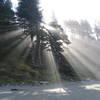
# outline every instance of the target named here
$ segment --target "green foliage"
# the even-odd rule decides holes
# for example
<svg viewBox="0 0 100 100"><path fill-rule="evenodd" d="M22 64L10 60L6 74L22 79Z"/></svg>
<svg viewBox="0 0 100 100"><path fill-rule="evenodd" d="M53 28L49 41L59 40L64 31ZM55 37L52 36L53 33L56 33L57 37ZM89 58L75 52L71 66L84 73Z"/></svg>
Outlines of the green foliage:
<svg viewBox="0 0 100 100"><path fill-rule="evenodd" d="M38 71L33 69L31 66L27 65L22 63L23 64L21 64L17 67L21 70L32 73L36 75L38 74Z"/></svg>
<svg viewBox="0 0 100 100"><path fill-rule="evenodd" d="M16 81L14 79L7 76L2 76L4 77L0 77L0 84L3 84L12 83Z"/></svg>

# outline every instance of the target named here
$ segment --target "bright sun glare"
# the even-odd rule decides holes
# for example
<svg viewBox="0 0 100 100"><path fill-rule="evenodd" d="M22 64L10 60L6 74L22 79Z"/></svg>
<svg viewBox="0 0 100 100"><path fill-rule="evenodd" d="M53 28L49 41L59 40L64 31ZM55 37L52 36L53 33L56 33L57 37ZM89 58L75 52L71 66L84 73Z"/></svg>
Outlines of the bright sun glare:
<svg viewBox="0 0 100 100"><path fill-rule="evenodd" d="M15 12L16 10L17 5L18 7L18 0L11 0L11 1L13 5L13 7L12 7Z"/></svg>
<svg viewBox="0 0 100 100"><path fill-rule="evenodd" d="M92 25L96 22L94 21L100 20L100 16L99 12L100 6L99 7L100 1L100 0L40 0L40 6L43 6L41 7L45 10L43 10L43 14L45 21L46 23L47 21L47 23L51 21L52 15L52 13L55 13L55 15L59 22L60 23L61 23L62 25L63 21L71 19L77 20L84 19L88 20ZM11 0L13 4L13 9L18 6L18 0Z"/></svg>
<svg viewBox="0 0 100 100"><path fill-rule="evenodd" d="M52 16L52 12L54 12L56 16L56 17L60 23L63 23L64 20L72 19L77 20L84 19L88 20L91 24L95 24L93 23L97 20L100 20L100 16L99 12L100 6L99 7L100 1L100 0L41 0L41 4L44 10L43 15L44 13L44 17L47 23L48 22L50 21Z"/></svg>

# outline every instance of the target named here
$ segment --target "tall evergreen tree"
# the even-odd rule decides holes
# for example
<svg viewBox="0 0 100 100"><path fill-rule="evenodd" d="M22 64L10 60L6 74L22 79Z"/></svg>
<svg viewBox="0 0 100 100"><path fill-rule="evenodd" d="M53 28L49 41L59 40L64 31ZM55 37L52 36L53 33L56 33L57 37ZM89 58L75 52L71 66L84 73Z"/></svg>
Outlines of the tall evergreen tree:
<svg viewBox="0 0 100 100"><path fill-rule="evenodd" d="M19 3L19 7L17 9L18 13L17 11L17 14L20 19L24 19L30 23L33 24L39 24L41 21L41 14L39 10L39 5L38 7L39 1L37 0L21 0Z"/></svg>
<svg viewBox="0 0 100 100"><path fill-rule="evenodd" d="M20 21L24 27L24 28L28 30L28 34L29 34L31 38L31 42L33 42L32 44L34 48L34 50L32 47L32 54L34 55L31 55L32 60L32 64L37 65L37 62L38 64L41 63L37 61L39 61L40 57L40 50L41 52L40 47L40 41L41 43L40 39L41 41L40 37L41 39L40 25L42 16L41 15L41 11L39 9L39 0L20 0L19 5L17 9L17 16L19 17ZM36 34L36 40L37 40L35 44L34 45L33 38Z"/></svg>
<svg viewBox="0 0 100 100"><path fill-rule="evenodd" d="M1 0L0 3L0 13L1 11L0 16L0 23L8 22L11 21L14 16L14 13L12 9L11 10L12 5L10 0Z"/></svg>

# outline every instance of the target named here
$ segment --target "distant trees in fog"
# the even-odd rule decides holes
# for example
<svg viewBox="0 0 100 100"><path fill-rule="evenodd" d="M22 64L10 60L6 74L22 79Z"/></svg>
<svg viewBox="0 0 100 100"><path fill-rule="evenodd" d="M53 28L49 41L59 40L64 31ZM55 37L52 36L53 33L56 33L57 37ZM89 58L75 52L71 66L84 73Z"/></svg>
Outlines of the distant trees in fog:
<svg viewBox="0 0 100 100"><path fill-rule="evenodd" d="M96 34L98 40L100 36L100 22L96 22L98 23L95 23L94 31Z"/></svg>
<svg viewBox="0 0 100 100"><path fill-rule="evenodd" d="M70 21L65 21L65 27L66 25L68 29L69 28L71 32L71 33L78 34L82 36L90 36L88 35L92 34L92 28L90 24L87 20L82 20L79 22L75 20L68 20Z"/></svg>
<svg viewBox="0 0 100 100"><path fill-rule="evenodd" d="M96 22L94 26L95 27L91 27L90 23L86 20L79 20L81 21L73 20L69 20L64 22L65 26L69 29L71 33L81 35L79 36L85 37L83 36L90 37L94 34L98 40L100 37L100 22Z"/></svg>

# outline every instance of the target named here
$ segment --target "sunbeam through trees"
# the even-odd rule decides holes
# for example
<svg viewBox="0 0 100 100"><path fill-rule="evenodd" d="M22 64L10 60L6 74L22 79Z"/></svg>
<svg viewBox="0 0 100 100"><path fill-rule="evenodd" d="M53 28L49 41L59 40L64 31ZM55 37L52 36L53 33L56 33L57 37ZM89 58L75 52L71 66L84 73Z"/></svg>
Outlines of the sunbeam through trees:
<svg viewBox="0 0 100 100"><path fill-rule="evenodd" d="M14 85L19 84L24 85L22 84L41 85L51 83L56 83L60 85L62 92L63 82L70 82L96 80L100 80L100 63L99 59L100 49L99 44L100 46L100 21L95 21L95 24L92 25L89 20L85 19L67 19L67 17L61 22L58 17L62 14L62 12L60 11L63 7L59 10L59 16L58 15L58 11L56 12L57 8L56 10L53 3L53 5L51 14L52 15L48 17L52 20L46 21L44 12L47 10L43 8L42 1L40 0L19 0L14 3L13 4L14 0L0 0L0 85L8 85L6 84ZM64 13L68 14L64 10L66 9L62 9ZM48 12L51 9L49 8ZM51 3L47 4L48 5ZM15 88L14 91L16 90ZM9 100L11 99L6 99Z"/></svg>

